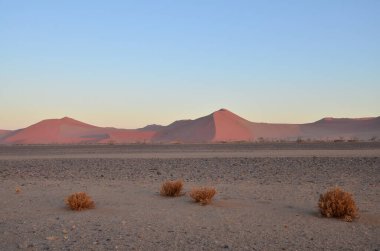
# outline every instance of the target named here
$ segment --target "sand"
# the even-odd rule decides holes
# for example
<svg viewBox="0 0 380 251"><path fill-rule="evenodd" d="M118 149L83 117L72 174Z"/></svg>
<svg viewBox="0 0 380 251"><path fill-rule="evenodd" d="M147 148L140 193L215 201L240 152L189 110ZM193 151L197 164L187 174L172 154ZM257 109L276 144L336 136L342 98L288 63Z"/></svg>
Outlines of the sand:
<svg viewBox="0 0 380 251"><path fill-rule="evenodd" d="M12 131L0 131L0 145L33 144L101 144L162 143L191 143L256 142L303 141L328 141L339 140L374 141L380 138L380 117L355 119L337 119L331 118L319 120L313 123L297 124L259 123L249 121L225 109L221 109L213 113L193 120L178 120L166 126L153 125L138 129L120 129L109 127L100 127L81 122L68 117L44 120L23 129Z"/></svg>
<svg viewBox="0 0 380 251"><path fill-rule="evenodd" d="M199 145L49 146L0 146L0 240L1 250L246 250L380 250L380 143L333 143L295 144L233 144ZM335 184L352 193L359 207L360 218L351 223L321 217L316 206L320 194ZM160 185L165 179L184 178L186 192L194 186L206 185L215 186L218 192L212 205L202 206L195 203L186 195L176 198L166 198L159 195ZM95 209L79 212L69 211L64 203L64 197L75 191L85 191L91 195L96 205ZM20 193L14 192L17 187L21 189Z"/></svg>
<svg viewBox="0 0 380 251"><path fill-rule="evenodd" d="M58 144L101 143L105 144L116 143L121 143L142 142L149 141L156 132L145 130L144 131L136 130L120 129L108 127L99 127L88 124L66 117L59 119L47 119L22 129L14 131L0 131L0 144Z"/></svg>

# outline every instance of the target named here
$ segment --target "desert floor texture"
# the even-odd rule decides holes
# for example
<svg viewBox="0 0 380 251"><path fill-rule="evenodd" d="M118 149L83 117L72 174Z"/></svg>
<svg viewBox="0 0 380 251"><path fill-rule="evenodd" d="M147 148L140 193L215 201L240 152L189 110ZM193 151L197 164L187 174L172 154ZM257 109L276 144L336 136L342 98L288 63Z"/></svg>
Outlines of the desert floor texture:
<svg viewBox="0 0 380 251"><path fill-rule="evenodd" d="M380 250L380 143L354 143L285 143L178 145L119 145L33 146L0 146L0 250L234 250ZM360 218L351 223L336 219L327 219L319 215L317 205L319 194L336 185L353 194L359 208ZM188 195L174 198L161 197L159 193L161 183L169 179L184 179L186 193L194 186L215 186L218 192L212 204L204 206L194 203ZM86 191L95 201L95 209L78 212L69 210L63 201L69 194L79 191ZM18 187L22 192L16 193Z"/></svg>

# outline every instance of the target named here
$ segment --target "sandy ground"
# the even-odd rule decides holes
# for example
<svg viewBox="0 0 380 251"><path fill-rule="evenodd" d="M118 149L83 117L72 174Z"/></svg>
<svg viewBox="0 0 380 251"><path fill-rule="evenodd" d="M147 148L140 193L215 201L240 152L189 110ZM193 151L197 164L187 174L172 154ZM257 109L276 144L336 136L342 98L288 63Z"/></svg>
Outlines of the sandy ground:
<svg viewBox="0 0 380 251"><path fill-rule="evenodd" d="M376 143L351 143L319 144L261 144L181 145L76 146L0 146L0 250L244 250L380 250L380 145ZM359 207L360 218L351 223L321 217L316 206L320 194L335 184L353 193ZM165 179L184 178L186 192L196 185L208 185L217 187L218 193L212 205L202 206L195 203L186 195L176 198L166 198L159 195L159 186ZM79 212L69 211L64 204L64 197L75 191L87 191L97 204L95 209ZM21 187L21 193L15 193L16 187Z"/></svg>

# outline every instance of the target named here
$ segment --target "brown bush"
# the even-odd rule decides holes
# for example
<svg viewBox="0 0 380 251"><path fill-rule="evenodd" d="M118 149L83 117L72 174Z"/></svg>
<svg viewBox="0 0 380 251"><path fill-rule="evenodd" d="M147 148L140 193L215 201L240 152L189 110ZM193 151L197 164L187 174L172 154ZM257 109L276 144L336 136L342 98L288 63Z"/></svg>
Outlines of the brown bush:
<svg viewBox="0 0 380 251"><path fill-rule="evenodd" d="M183 193L181 193L183 188L183 181L181 180L176 180L174 181L166 181L161 185L160 194L164 196L168 196L173 197L183 195Z"/></svg>
<svg viewBox="0 0 380 251"><path fill-rule="evenodd" d="M69 206L71 210L75 210L80 211L86 209L90 209L95 207L94 203L90 196L89 196L84 192L79 192L77 193L71 194L71 195L67 197L65 201L68 206Z"/></svg>
<svg viewBox="0 0 380 251"><path fill-rule="evenodd" d="M358 217L358 210L356 206L355 202L351 194L342 190L338 187L336 187L331 189L324 194L321 194L318 204L321 214L326 217L332 217L341 218L347 221L352 221L353 219Z"/></svg>
<svg viewBox="0 0 380 251"><path fill-rule="evenodd" d="M216 193L216 189L212 187L201 187L197 188L193 188L190 193L190 197L194 199L195 201L200 203L203 205L209 204Z"/></svg>
<svg viewBox="0 0 380 251"><path fill-rule="evenodd" d="M16 187L15 192L18 193L16 194L21 193L22 190L20 189L22 188Z"/></svg>

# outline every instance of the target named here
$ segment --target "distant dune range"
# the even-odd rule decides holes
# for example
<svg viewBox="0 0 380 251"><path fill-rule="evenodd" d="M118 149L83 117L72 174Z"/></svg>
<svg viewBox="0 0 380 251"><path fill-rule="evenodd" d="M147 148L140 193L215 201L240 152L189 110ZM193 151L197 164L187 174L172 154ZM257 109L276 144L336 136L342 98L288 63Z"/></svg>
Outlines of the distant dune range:
<svg viewBox="0 0 380 251"><path fill-rule="evenodd" d="M209 115L193 120L183 120L177 121L167 126L151 125L138 129L121 129L106 127L99 127L88 124L66 117L59 119L50 119L42 121L25 128L13 131L7 130L0 130L0 144L67 144L98 143L102 144L119 143L202 143L248 141L271 141L282 140L293 141L301 139L306 140L335 140L339 139L352 140L367 140L380 138L380 117L352 119L346 118L325 118L312 123L302 124L278 124L250 122L225 109L221 109Z"/></svg>

